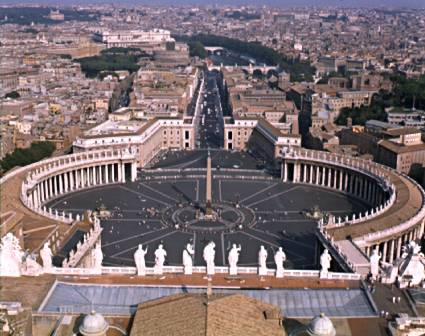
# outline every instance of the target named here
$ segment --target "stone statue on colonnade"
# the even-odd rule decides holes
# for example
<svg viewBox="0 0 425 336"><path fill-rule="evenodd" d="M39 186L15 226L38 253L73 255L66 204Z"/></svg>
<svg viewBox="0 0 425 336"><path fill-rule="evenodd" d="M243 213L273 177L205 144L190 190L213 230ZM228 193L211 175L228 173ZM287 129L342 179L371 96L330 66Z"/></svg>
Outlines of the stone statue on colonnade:
<svg viewBox="0 0 425 336"><path fill-rule="evenodd" d="M379 262L381 258L381 254L379 252L378 248L375 248L373 251L371 256L370 257L370 272L373 280L376 280L379 274Z"/></svg>
<svg viewBox="0 0 425 336"><path fill-rule="evenodd" d="M260 276L264 276L267 275L267 265L266 265L268 253L264 246L262 244L258 253L258 261L259 267L258 272Z"/></svg>
<svg viewBox="0 0 425 336"><path fill-rule="evenodd" d="M52 268L52 259L53 255L52 251L49 246L49 242L45 242L43 247L40 251L40 256L42 260L43 265L43 269L45 272L51 270Z"/></svg>
<svg viewBox="0 0 425 336"><path fill-rule="evenodd" d="M233 244L231 249L229 253L228 259L229 265L229 274L232 275L237 275L237 265L239 258L239 254L241 250L241 245L237 246L236 244Z"/></svg>
<svg viewBox="0 0 425 336"><path fill-rule="evenodd" d="M286 255L283 250L282 247L279 247L278 252L277 250L274 256L274 260L276 265L276 277L279 278L283 278L284 274L284 271L283 262L286 261Z"/></svg>
<svg viewBox="0 0 425 336"><path fill-rule="evenodd" d="M19 243L19 241L13 234L9 232L5 236L1 238L0 249L0 276L20 277L22 270L22 262L23 252Z"/></svg>
<svg viewBox="0 0 425 336"><path fill-rule="evenodd" d="M142 245L143 244L139 244L138 247L138 248L134 254L134 258L137 270L137 275L140 276L145 276L146 274L145 256L148 250L147 246L145 250L143 250Z"/></svg>
<svg viewBox="0 0 425 336"><path fill-rule="evenodd" d="M195 252L194 248L193 248L192 244L188 243L183 251L183 260L184 270L184 274L188 274L186 275L192 274L193 268L193 256Z"/></svg>
<svg viewBox="0 0 425 336"><path fill-rule="evenodd" d="M91 261L92 269L96 271L96 273L101 273L102 269L103 255L103 253L101 249L101 246L98 242L95 247L95 248L92 249L91 257Z"/></svg>
<svg viewBox="0 0 425 336"><path fill-rule="evenodd" d="M155 252L155 260L154 273L157 274L163 274L163 268L165 261L165 257L167 256L167 252L164 249L162 244L159 244L159 245Z"/></svg>
<svg viewBox="0 0 425 336"><path fill-rule="evenodd" d="M203 257L206 263L207 267L207 275L214 275L215 273L215 243L211 240L205 247L203 251Z"/></svg>
<svg viewBox="0 0 425 336"><path fill-rule="evenodd" d="M330 255L328 249L325 249L320 258L320 263L321 267L320 276L322 278L327 278L328 276L329 269L331 265L332 256Z"/></svg>

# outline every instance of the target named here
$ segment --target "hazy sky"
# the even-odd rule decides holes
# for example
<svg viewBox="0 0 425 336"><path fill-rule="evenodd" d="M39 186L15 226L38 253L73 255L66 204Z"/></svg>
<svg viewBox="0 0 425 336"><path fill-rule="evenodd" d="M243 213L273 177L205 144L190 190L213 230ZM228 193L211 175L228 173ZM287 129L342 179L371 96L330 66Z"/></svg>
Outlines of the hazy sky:
<svg viewBox="0 0 425 336"><path fill-rule="evenodd" d="M177 4L219 4L234 5L249 4L260 5L264 4L276 6L281 6L285 7L290 6L334 6L359 7L385 7L389 6L394 7L406 7L425 8L425 0L219 0L160 0L105 0L41 0L37 1L31 0L0 0L0 4L9 4L13 3L17 4L28 3L41 3L45 4L49 3L54 4L73 4L77 3L81 4L94 3L123 3L128 4L132 3L141 4L156 4L160 5Z"/></svg>

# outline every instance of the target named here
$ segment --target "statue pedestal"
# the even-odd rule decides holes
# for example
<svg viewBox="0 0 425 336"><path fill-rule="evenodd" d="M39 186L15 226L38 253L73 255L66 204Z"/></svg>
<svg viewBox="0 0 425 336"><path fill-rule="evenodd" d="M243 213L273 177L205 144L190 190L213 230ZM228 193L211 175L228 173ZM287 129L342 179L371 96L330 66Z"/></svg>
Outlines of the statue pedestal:
<svg viewBox="0 0 425 336"><path fill-rule="evenodd" d="M327 271L320 271L320 278L323 279L327 279L329 276L329 272Z"/></svg>
<svg viewBox="0 0 425 336"><path fill-rule="evenodd" d="M238 274L237 269L237 267L229 267L229 275L236 275Z"/></svg>
<svg viewBox="0 0 425 336"><path fill-rule="evenodd" d="M259 267L258 270L258 274L261 276L267 276L268 269L263 267Z"/></svg>
<svg viewBox="0 0 425 336"><path fill-rule="evenodd" d="M146 269L144 268L139 268L141 269L137 269L137 275L140 276L145 276L146 274Z"/></svg>
<svg viewBox="0 0 425 336"><path fill-rule="evenodd" d="M214 275L215 273L215 268L212 264L211 266L207 265L207 275Z"/></svg>
<svg viewBox="0 0 425 336"><path fill-rule="evenodd" d="M284 269L277 269L276 272L276 278L283 278L284 276Z"/></svg>
<svg viewBox="0 0 425 336"><path fill-rule="evenodd" d="M193 271L193 268L191 266L188 266L184 267L184 274L187 275L192 275Z"/></svg>
<svg viewBox="0 0 425 336"><path fill-rule="evenodd" d="M157 275L161 275L163 274L163 270L162 267L159 267L155 266L154 269L154 274Z"/></svg>

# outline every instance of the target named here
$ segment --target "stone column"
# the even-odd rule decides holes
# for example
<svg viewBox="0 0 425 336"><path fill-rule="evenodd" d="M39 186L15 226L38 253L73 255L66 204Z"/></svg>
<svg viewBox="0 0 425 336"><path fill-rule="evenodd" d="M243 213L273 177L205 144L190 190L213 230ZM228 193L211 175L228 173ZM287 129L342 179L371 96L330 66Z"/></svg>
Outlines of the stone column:
<svg viewBox="0 0 425 336"><path fill-rule="evenodd" d="M65 192L68 192L69 188L68 177L68 172L65 172L64 175L64 188Z"/></svg>
<svg viewBox="0 0 425 336"><path fill-rule="evenodd" d="M83 167L80 171L81 183L81 187L84 188L85 188L87 184L86 183L86 169L84 168Z"/></svg>
<svg viewBox="0 0 425 336"><path fill-rule="evenodd" d="M385 262L387 261L387 248L388 242L385 242L383 246L382 261Z"/></svg>
<svg viewBox="0 0 425 336"><path fill-rule="evenodd" d="M116 164L115 163L111 165L112 170L111 171L112 178L112 182L115 182L115 166Z"/></svg>
<svg viewBox="0 0 425 336"><path fill-rule="evenodd" d="M287 182L288 176L288 165L286 161L283 164L282 169L283 167L283 181L286 182Z"/></svg>
<svg viewBox="0 0 425 336"><path fill-rule="evenodd" d="M347 193L348 191L348 172L344 172L344 189Z"/></svg>
<svg viewBox="0 0 425 336"><path fill-rule="evenodd" d="M58 175L59 183L59 193L62 194L63 192L63 174L59 174L61 175Z"/></svg>
<svg viewBox="0 0 425 336"><path fill-rule="evenodd" d="M320 171L319 173L320 167L318 166L316 166L316 173L315 180L315 184L318 185L320 180L319 181L319 177L320 175L319 176Z"/></svg>
<svg viewBox="0 0 425 336"><path fill-rule="evenodd" d="M294 162L293 169L293 183L298 182L298 176L299 166L297 162Z"/></svg>
<svg viewBox="0 0 425 336"><path fill-rule="evenodd" d="M397 240L397 247L396 258L400 257L401 253L402 241L402 237L398 237Z"/></svg>
<svg viewBox="0 0 425 336"><path fill-rule="evenodd" d="M37 188L34 188L33 191L33 201L34 207L36 210L39 206L39 202Z"/></svg>
<svg viewBox="0 0 425 336"><path fill-rule="evenodd" d="M58 186L57 175L53 176L54 181L53 179L53 181L54 195L57 196L58 194Z"/></svg>
<svg viewBox="0 0 425 336"><path fill-rule="evenodd" d="M75 186L74 181L74 172L76 171L72 170L70 172L70 190L74 190Z"/></svg>
<svg viewBox="0 0 425 336"><path fill-rule="evenodd" d="M107 183L108 185L109 181L109 166L107 163L105 166L105 183Z"/></svg>
<svg viewBox="0 0 425 336"><path fill-rule="evenodd" d="M43 181L38 185L40 185L41 199L41 203L43 203L45 199L44 181Z"/></svg>
<svg viewBox="0 0 425 336"><path fill-rule="evenodd" d="M103 184L104 176L103 178L104 174L103 173L104 167L105 166L101 165L99 167L99 183L102 184Z"/></svg>
<svg viewBox="0 0 425 336"><path fill-rule="evenodd" d="M339 170L337 170L333 169L333 188L336 189L338 188L337 179L338 174L339 176Z"/></svg>
<svg viewBox="0 0 425 336"><path fill-rule="evenodd" d="M120 182L121 184L122 180L122 163L118 163L118 182Z"/></svg>
<svg viewBox="0 0 425 336"><path fill-rule="evenodd" d="M313 176L314 172L313 165L309 165L309 183L312 184L313 184Z"/></svg>
<svg viewBox="0 0 425 336"><path fill-rule="evenodd" d="M395 239L392 239L390 243L390 248L389 263L392 263L393 261L394 255Z"/></svg>
<svg viewBox="0 0 425 336"><path fill-rule="evenodd" d="M98 183L98 176L97 167L95 166L92 167L93 181L93 185L97 185Z"/></svg>
<svg viewBox="0 0 425 336"><path fill-rule="evenodd" d="M332 168L330 167L326 168L328 169L328 179L327 184L328 188L331 188L332 186Z"/></svg>
<svg viewBox="0 0 425 336"><path fill-rule="evenodd" d="M49 193L49 200L52 196L53 198L53 188L52 181L52 177L49 177L48 181Z"/></svg>
<svg viewBox="0 0 425 336"><path fill-rule="evenodd" d="M308 182L307 175L307 164L304 163L303 168L303 182L306 183Z"/></svg>
<svg viewBox="0 0 425 336"><path fill-rule="evenodd" d="M321 171L321 185L324 186L325 186L325 181L326 171L326 167L322 166Z"/></svg>
<svg viewBox="0 0 425 336"><path fill-rule="evenodd" d="M137 177L137 164L136 162L132 162L131 165L131 181L136 181Z"/></svg>

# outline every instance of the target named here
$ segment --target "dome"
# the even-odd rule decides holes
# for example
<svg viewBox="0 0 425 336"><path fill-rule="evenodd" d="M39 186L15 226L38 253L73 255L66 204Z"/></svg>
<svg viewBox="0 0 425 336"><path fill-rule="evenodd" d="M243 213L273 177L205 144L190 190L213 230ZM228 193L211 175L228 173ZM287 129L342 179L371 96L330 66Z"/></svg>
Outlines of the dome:
<svg viewBox="0 0 425 336"><path fill-rule="evenodd" d="M329 318L322 313L321 315L315 317L310 323L306 331L310 334L308 335L317 336L335 336L336 333L333 324Z"/></svg>
<svg viewBox="0 0 425 336"><path fill-rule="evenodd" d="M102 315L97 313L93 310L90 314L85 316L81 325L79 328L79 331L82 335L87 336L100 336L105 334L108 329L108 323L107 323Z"/></svg>

